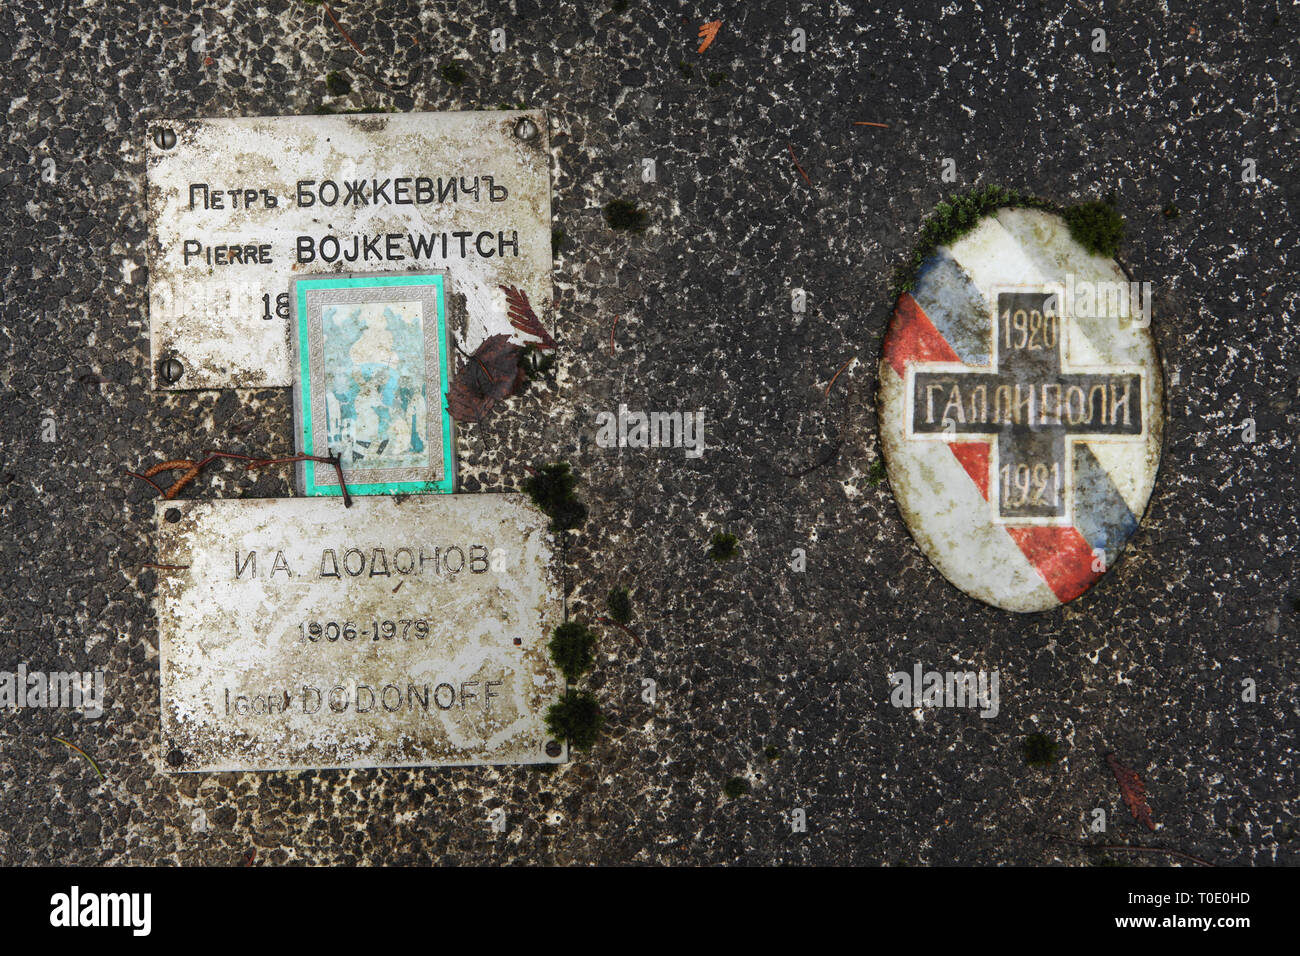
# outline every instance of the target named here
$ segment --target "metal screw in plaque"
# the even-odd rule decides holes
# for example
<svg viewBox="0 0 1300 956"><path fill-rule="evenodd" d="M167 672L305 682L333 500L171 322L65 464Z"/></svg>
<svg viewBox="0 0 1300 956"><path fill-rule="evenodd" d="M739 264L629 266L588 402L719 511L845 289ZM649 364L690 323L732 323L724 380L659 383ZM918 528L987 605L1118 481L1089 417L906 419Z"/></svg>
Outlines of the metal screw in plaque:
<svg viewBox="0 0 1300 956"><path fill-rule="evenodd" d="M526 141L534 139L538 133L538 127L530 118L524 117L517 122L514 129L514 134L518 139Z"/></svg>
<svg viewBox="0 0 1300 956"><path fill-rule="evenodd" d="M159 377L166 385L174 385L180 380L184 373L184 366L176 357L170 357L159 363Z"/></svg>

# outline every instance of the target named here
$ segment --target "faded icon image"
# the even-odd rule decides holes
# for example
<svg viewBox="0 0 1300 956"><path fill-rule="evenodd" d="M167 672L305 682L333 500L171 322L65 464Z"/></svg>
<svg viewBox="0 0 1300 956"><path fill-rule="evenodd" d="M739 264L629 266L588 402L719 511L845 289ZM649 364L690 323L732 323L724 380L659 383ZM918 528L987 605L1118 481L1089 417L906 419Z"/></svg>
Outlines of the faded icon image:
<svg viewBox="0 0 1300 956"><path fill-rule="evenodd" d="M424 371L426 359L420 301L329 305L321 311L326 377L325 405L329 446L340 454L345 465L359 465L369 468L396 468L427 467L429 460L425 435L427 410Z"/></svg>

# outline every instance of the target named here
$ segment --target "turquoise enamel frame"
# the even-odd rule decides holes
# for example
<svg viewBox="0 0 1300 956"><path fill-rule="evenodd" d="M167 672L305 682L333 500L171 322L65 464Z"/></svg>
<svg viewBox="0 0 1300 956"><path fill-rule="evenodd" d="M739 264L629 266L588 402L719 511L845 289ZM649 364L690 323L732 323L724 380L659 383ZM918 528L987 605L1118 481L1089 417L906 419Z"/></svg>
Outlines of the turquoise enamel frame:
<svg viewBox="0 0 1300 956"><path fill-rule="evenodd" d="M331 451L318 448L315 439L320 402L314 400L313 388L323 388L323 382L313 383L309 333L311 329L309 299L319 292L344 292L350 301L362 301L366 290L383 290L378 298L384 300L400 289L408 288L424 302L426 363L432 373L426 379L426 414L432 415L434 405L427 393L436 389L440 432L441 478L425 480L371 481L361 476L354 482L345 463L343 479L351 495L437 494L455 491L456 469L452 419L447 411L446 400L450 385L446 307L446 272L369 275L306 276L292 281L296 323L294 344L296 361L295 410L298 416L297 442L299 451L323 456ZM342 492L331 465L305 460L297 468L299 493L308 496L340 496ZM436 344L427 334L431 318L436 328ZM427 354L430 346L436 349L436 359Z"/></svg>

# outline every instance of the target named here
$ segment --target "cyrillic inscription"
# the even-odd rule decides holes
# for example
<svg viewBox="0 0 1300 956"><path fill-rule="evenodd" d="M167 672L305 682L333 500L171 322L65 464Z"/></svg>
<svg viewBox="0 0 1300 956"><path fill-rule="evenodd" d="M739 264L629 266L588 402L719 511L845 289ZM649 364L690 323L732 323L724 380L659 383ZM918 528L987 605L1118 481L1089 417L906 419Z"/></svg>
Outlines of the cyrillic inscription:
<svg viewBox="0 0 1300 956"><path fill-rule="evenodd" d="M1064 518L1071 479L1068 439L1142 435L1142 373L1122 370L1077 372L1063 370L1062 322L1057 294L1048 292L1015 292L998 294L993 371L916 371L912 376L911 436L948 435L955 441L975 436L996 438L997 467L992 486L999 519Z"/></svg>
<svg viewBox="0 0 1300 956"><path fill-rule="evenodd" d="M333 498L164 502L160 505L158 563L162 567L156 600L160 634L164 765L171 770L196 770L551 762L543 715L565 686L547 657L546 642L562 614L547 520L522 495L465 495L357 498L349 509ZM161 518L172 507L183 512L175 523Z"/></svg>
<svg viewBox="0 0 1300 956"><path fill-rule="evenodd" d="M177 381L157 381L156 388L287 386L292 380L287 292L291 279L333 273L447 270L450 286L463 296L471 323L485 328L504 316L501 285L526 289L543 325L549 324L551 252L549 159L545 115L539 112L490 111L359 116L260 117L223 120L156 120L148 140L150 325L155 364L170 356L183 364ZM525 117L538 134L525 140L514 132Z"/></svg>

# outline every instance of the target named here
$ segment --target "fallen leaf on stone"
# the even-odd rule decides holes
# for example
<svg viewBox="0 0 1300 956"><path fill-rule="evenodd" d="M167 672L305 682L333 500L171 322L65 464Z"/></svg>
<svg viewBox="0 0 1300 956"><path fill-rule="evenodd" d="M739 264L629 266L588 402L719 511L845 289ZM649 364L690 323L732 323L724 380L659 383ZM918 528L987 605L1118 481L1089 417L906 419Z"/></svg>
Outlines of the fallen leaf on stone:
<svg viewBox="0 0 1300 956"><path fill-rule="evenodd" d="M702 41L696 53L703 53L711 44L715 38L722 24L722 20L716 20L702 25L699 29L698 36Z"/></svg>
<svg viewBox="0 0 1300 956"><path fill-rule="evenodd" d="M502 285L501 288L506 295L511 325L522 333L533 336L541 340L535 347L539 349L555 349L556 343L537 318L525 293L517 288Z"/></svg>
<svg viewBox="0 0 1300 956"><path fill-rule="evenodd" d="M515 392L525 380L525 373L518 362L523 348L510 342L508 334L497 334L485 339L456 372L448 393L447 408L451 416L459 421L480 423L499 400Z"/></svg>
<svg viewBox="0 0 1300 956"><path fill-rule="evenodd" d="M1107 753L1104 758L1118 782L1124 802L1135 819L1154 831L1156 827L1153 821L1150 808L1146 801L1144 784L1138 774L1120 763L1113 753Z"/></svg>

